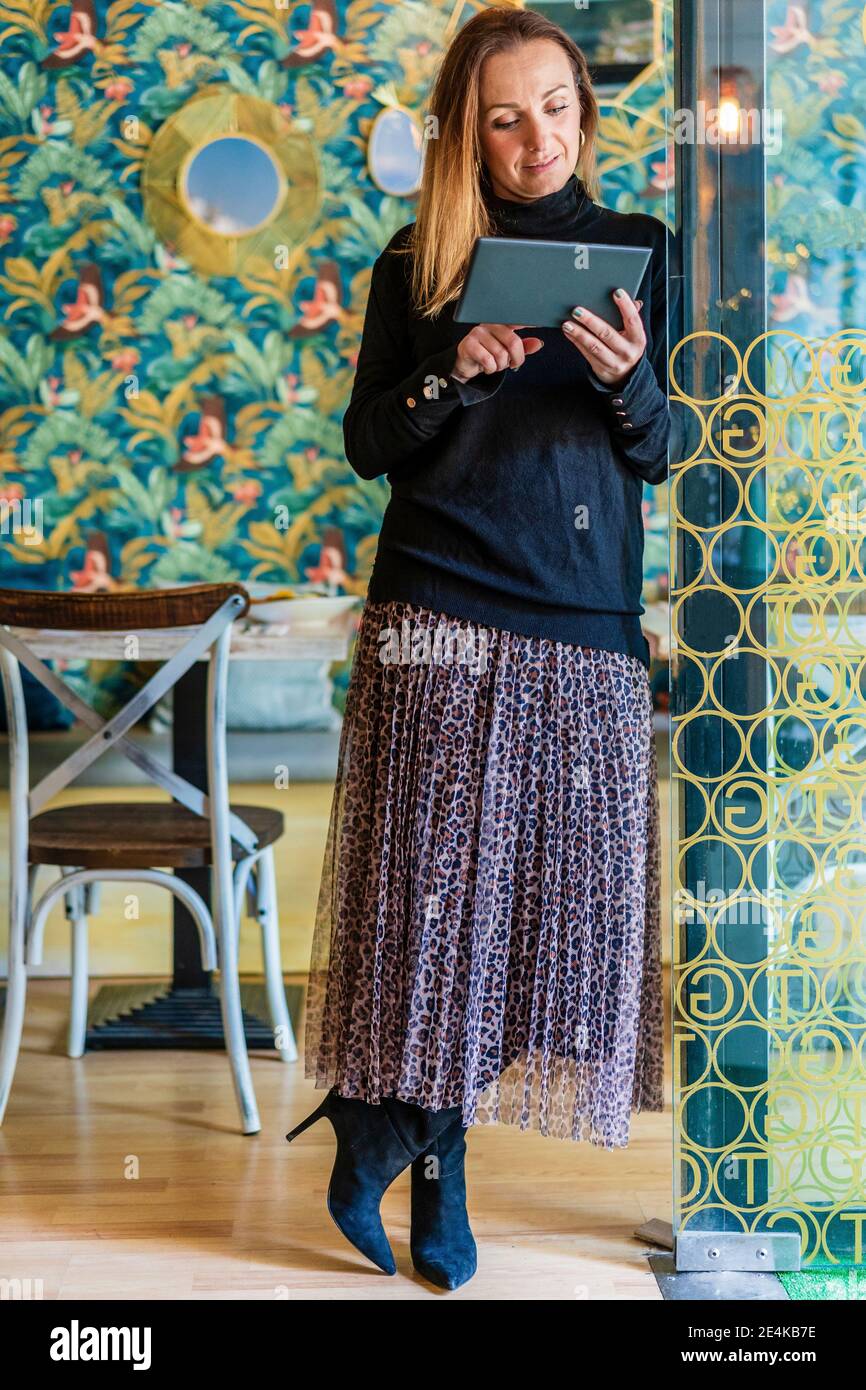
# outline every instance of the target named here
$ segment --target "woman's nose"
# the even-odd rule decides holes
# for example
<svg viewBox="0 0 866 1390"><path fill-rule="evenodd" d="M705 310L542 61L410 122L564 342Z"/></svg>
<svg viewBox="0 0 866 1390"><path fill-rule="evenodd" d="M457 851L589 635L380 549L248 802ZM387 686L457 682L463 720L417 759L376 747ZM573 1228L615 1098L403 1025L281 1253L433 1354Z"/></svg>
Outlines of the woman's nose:
<svg viewBox="0 0 866 1390"><path fill-rule="evenodd" d="M544 147L544 142L541 130L541 122L536 118L528 117L528 152L531 154L536 154L542 151Z"/></svg>

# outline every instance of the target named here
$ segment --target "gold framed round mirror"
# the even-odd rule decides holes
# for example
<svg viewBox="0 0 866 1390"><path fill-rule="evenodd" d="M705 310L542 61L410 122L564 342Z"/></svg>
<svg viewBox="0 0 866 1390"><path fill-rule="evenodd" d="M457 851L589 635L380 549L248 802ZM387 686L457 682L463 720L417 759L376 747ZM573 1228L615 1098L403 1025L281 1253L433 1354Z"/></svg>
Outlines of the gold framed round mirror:
<svg viewBox="0 0 866 1390"><path fill-rule="evenodd" d="M221 85L202 90L168 119L155 135L144 164L142 186L145 213L160 236L197 269L206 274L229 275L250 269L256 260L273 267L279 246L297 247L313 226L319 211L320 179L314 145L306 133L297 130L274 104Z"/></svg>

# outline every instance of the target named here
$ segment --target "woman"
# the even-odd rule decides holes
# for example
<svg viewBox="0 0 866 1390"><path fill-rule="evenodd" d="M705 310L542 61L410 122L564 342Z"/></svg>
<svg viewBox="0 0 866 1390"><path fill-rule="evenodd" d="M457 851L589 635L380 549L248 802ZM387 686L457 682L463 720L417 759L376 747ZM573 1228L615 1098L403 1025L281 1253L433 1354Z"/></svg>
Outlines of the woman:
<svg viewBox="0 0 866 1390"><path fill-rule="evenodd" d="M532 11L492 8L478 14L452 39L430 100L439 129L428 150L416 221L396 233L374 265L355 383L344 425L347 458L363 479L387 474L391 490L359 632L349 687L312 958L306 1029L307 1074L332 1090L289 1139L326 1114L339 1141L327 1202L340 1229L384 1271L396 1270L378 1210L385 1187L411 1163L412 1262L434 1284L454 1289L475 1272L476 1250L465 1208L465 1128L495 1120L612 1148L627 1145L631 1109L663 1109L663 1010L660 969L658 795L646 642L641 633L642 484L666 477L669 415L666 393L666 228L653 216L610 212L594 202L597 109L583 54L559 28ZM653 247L640 301L619 292L620 329L585 311L539 339L502 324L455 325L452 315L474 239L486 234Z"/></svg>

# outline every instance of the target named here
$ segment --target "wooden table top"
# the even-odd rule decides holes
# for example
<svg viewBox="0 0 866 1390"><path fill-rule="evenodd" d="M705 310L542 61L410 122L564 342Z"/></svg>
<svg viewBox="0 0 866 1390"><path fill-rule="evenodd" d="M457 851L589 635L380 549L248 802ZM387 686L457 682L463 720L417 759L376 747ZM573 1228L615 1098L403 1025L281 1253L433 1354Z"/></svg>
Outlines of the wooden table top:
<svg viewBox="0 0 866 1390"><path fill-rule="evenodd" d="M41 630L9 626L16 635L42 659L79 660L83 659L156 661L166 659L187 642L195 630L190 628L142 629L132 632L77 632ZM286 625L262 623L246 618L236 621L232 628L230 657L235 659L266 660L315 660L330 661L346 659L356 610L350 610L332 624L291 630ZM135 654L130 653L130 637L136 638Z"/></svg>

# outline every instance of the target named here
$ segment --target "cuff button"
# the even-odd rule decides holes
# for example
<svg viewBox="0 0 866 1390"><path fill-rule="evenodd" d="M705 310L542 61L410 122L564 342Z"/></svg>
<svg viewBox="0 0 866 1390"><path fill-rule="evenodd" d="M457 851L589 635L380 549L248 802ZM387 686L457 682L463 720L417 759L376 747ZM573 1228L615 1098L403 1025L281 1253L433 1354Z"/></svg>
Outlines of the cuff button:
<svg viewBox="0 0 866 1390"><path fill-rule="evenodd" d="M414 407L416 404L416 400L411 396L407 398L406 403L409 407Z"/></svg>
<svg viewBox="0 0 866 1390"><path fill-rule="evenodd" d="M439 380L439 385L444 388L448 386L448 380L440 377Z"/></svg>

